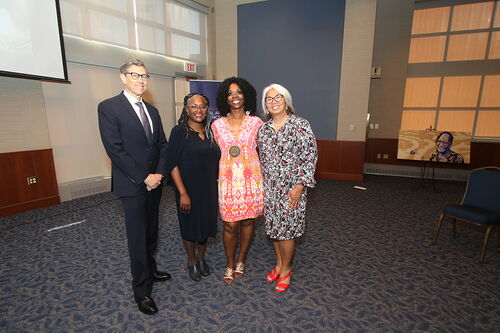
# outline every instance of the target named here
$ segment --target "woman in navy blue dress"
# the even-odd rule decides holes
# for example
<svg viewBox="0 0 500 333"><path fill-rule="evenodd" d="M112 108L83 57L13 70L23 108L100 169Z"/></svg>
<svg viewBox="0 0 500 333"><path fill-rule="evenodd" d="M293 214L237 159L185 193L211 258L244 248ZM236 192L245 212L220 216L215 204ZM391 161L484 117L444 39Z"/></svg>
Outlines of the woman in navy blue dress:
<svg viewBox="0 0 500 333"><path fill-rule="evenodd" d="M218 187L217 183L220 154L220 150L214 140L210 128L208 108L208 99L204 95L197 93L191 93L184 98L184 107L177 125L172 129L169 140L168 161L172 179L175 185L175 193L179 224L182 237L188 258L187 266L190 278L195 281L200 281L202 276L209 276L209 267L205 260L206 245L208 237L215 237L217 226L218 202Z"/></svg>

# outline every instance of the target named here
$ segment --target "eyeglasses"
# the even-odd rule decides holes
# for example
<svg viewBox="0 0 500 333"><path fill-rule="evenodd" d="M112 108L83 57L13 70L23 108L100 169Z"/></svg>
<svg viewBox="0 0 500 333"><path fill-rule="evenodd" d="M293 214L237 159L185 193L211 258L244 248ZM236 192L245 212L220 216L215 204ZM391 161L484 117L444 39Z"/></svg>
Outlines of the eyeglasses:
<svg viewBox="0 0 500 333"><path fill-rule="evenodd" d="M200 105L190 104L186 106L188 107L188 108L192 110L201 109L199 110L205 111L209 108L208 107L207 105Z"/></svg>
<svg viewBox="0 0 500 333"><path fill-rule="evenodd" d="M139 80L137 79L142 78L143 80L147 80L151 77L150 76L149 74L141 74L134 72L127 72L124 74L130 74L132 79L135 80Z"/></svg>
<svg viewBox="0 0 500 333"><path fill-rule="evenodd" d="M283 95L279 94L273 97L267 97L265 98L265 102L266 104L270 104L274 101L278 103L282 101L284 97Z"/></svg>

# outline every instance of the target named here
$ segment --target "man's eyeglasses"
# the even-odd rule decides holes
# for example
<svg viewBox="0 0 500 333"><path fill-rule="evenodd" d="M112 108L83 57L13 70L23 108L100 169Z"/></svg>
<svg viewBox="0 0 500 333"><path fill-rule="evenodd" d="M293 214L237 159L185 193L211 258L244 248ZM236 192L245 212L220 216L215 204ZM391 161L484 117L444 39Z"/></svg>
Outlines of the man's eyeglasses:
<svg viewBox="0 0 500 333"><path fill-rule="evenodd" d="M143 80L147 80L151 77L150 76L149 74L141 74L134 72L127 72L124 74L130 74L132 79L135 80L139 80L137 79L142 78Z"/></svg>
<svg viewBox="0 0 500 333"><path fill-rule="evenodd" d="M200 105L190 104L186 106L188 107L188 108L192 110L201 109L199 110L205 111L209 108L208 107L207 105Z"/></svg>
<svg viewBox="0 0 500 333"><path fill-rule="evenodd" d="M274 101L278 103L282 101L284 97L283 95L279 94L273 97L267 97L265 98L265 102L266 104L270 104Z"/></svg>

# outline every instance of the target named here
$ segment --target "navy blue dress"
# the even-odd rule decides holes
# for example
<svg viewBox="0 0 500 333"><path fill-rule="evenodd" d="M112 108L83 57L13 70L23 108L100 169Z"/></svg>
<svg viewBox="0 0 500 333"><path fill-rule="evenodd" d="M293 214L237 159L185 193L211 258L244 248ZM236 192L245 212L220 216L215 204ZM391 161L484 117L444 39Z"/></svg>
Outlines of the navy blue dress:
<svg viewBox="0 0 500 333"><path fill-rule="evenodd" d="M176 125L171 132L169 142L168 156L169 172L177 166L180 172L183 183L191 200L191 208L189 213L180 212L180 196L174 184L179 224L182 238L189 241L204 242L209 237L215 237L217 229L218 199L218 169L220 157L220 150L215 141L200 138L197 132L190 129L185 125Z"/></svg>

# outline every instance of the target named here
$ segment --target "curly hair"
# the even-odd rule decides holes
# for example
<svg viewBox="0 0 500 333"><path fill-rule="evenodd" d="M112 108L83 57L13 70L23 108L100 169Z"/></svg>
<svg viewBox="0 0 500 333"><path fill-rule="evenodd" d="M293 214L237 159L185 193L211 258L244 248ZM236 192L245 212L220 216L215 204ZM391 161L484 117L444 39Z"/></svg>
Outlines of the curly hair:
<svg viewBox="0 0 500 333"><path fill-rule="evenodd" d="M228 91L231 84L236 83L243 93L245 103L244 105L245 111L249 111L252 116L256 115L256 90L246 79L238 77L231 77L225 79L218 88L217 93L217 98L216 102L217 108L221 116L227 116L230 112L230 107L227 101Z"/></svg>
<svg viewBox="0 0 500 333"><path fill-rule="evenodd" d="M205 101L208 108L209 104L209 100L205 95L201 93L194 92L185 96L183 102L183 108L180 116L177 122L180 125L184 125L188 131L189 134L190 127L187 122L189 120L189 116L187 110L187 104L189 100L194 96L201 96ZM210 128L211 120L211 113L207 110L206 118L203 123L204 131L207 138L211 141L213 140L213 136Z"/></svg>

